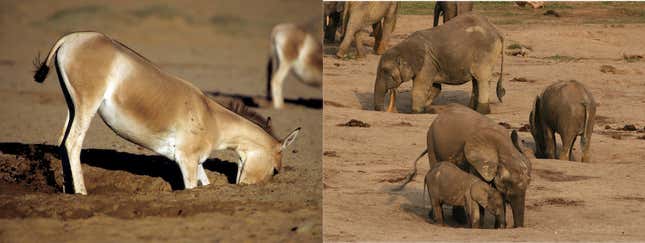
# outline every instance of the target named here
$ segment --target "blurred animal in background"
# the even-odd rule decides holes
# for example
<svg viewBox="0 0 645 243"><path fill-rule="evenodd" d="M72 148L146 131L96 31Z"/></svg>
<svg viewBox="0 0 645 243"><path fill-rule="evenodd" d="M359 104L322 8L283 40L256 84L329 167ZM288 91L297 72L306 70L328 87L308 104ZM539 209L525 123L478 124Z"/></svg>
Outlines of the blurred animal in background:
<svg viewBox="0 0 645 243"><path fill-rule="evenodd" d="M321 34L320 28L311 27L311 23L304 25L298 25L291 23L283 23L275 26L271 34L271 44L270 55L267 67L267 86L266 91L267 99L273 100L274 108L279 109L284 107L283 84L290 71L303 83L312 86L321 87L322 83L322 43L320 38ZM313 25L320 25L317 19Z"/></svg>
<svg viewBox="0 0 645 243"><path fill-rule="evenodd" d="M324 14L323 24L324 28L324 38L325 42L335 42L337 34L340 28L341 35L342 33L342 16L345 5L345 2L337 1L339 2L323 2Z"/></svg>
<svg viewBox="0 0 645 243"><path fill-rule="evenodd" d="M543 8L545 4L544 1L515 1L515 4L520 7L526 7L524 6L529 5L534 9Z"/></svg>
<svg viewBox="0 0 645 243"><path fill-rule="evenodd" d="M456 2L452 1L446 2L448 1L439 1L435 3L434 14L434 19L433 26L438 26L439 22L439 18L442 14L444 23L457 16L465 13L473 11L473 7L474 3L472 2L460 1Z"/></svg>
<svg viewBox="0 0 645 243"><path fill-rule="evenodd" d="M596 103L590 91L581 83L573 80L572 80L556 82L547 87L541 94L536 97L533 109L530 114L529 120L532 134L534 138L536 146L536 156L543 158L552 159L556 158L556 144L555 133L559 133L562 141L562 147L559 153L559 159L575 161L573 151L573 147L577 136L580 136L580 143L583 154L581 160L584 162L589 162L591 158L590 147L590 142L593 131L596 109Z"/></svg>
<svg viewBox="0 0 645 243"><path fill-rule="evenodd" d="M357 49L358 57L364 57L365 55L363 48L363 40L366 26L372 25L375 39L373 49L377 55L383 54L387 48L390 36L394 30L396 23L396 18L398 6L398 2L346 2L343 11L342 19L343 23L343 38L336 54L337 57L342 58L346 56L348 50L353 40Z"/></svg>

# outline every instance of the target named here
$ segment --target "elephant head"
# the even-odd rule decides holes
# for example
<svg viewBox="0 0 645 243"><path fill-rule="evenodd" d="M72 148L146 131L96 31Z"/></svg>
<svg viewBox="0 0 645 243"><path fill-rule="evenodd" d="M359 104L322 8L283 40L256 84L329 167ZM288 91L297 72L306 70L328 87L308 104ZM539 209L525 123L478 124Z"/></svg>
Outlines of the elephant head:
<svg viewBox="0 0 645 243"><path fill-rule="evenodd" d="M543 128L541 124L541 120L540 113L541 115L540 107L541 99L539 95L535 98L535 103L532 110L530 114L529 120L530 130L535 142L535 155L538 157L542 157L546 149L545 147L545 143L543 135L544 133Z"/></svg>
<svg viewBox="0 0 645 243"><path fill-rule="evenodd" d="M394 91L401 83L410 80L414 77L413 66L400 55L398 51L394 49L389 49L381 58L378 66L374 89L374 109L378 111L384 110L384 106L385 96L387 91ZM390 103L394 102L391 98Z"/></svg>
<svg viewBox="0 0 645 243"><path fill-rule="evenodd" d="M481 130L466 140L464 147L464 155L468 164L487 182L492 182L496 189L503 194L505 201L510 203L512 209L514 222L514 227L523 227L524 221L525 199L526 191L530 182L531 163L520 147L516 130L511 133L511 144L507 137L497 129L486 128Z"/></svg>

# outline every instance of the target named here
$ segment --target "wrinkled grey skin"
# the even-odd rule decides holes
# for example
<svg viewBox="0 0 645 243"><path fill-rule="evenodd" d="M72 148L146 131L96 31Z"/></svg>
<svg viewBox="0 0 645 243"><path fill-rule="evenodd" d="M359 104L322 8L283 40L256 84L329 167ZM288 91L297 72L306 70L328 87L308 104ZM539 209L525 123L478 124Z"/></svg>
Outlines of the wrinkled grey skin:
<svg viewBox="0 0 645 243"><path fill-rule="evenodd" d="M562 147L559 154L559 160L569 160L574 161L572 150L575 141L578 135L581 137L580 142L583 154L582 159L583 162L589 162L591 158L589 147L594 125L596 109L596 104L591 93L585 88L583 84L577 81L572 80L570 81L561 81L548 86L541 94L537 96L532 110L529 117L531 132L534 138L536 146L536 156L544 158L552 159L556 158L556 150L555 133L560 134L562 141Z"/></svg>
<svg viewBox="0 0 645 243"><path fill-rule="evenodd" d="M359 57L364 57L365 55L361 38L361 33L367 26L372 25L374 30L375 36L374 50L379 56L385 52L390 36L394 29L396 22L396 14L398 6L398 2L346 2L343 11L343 39L336 54L337 57L341 58L345 57L353 39L357 50Z"/></svg>
<svg viewBox="0 0 645 243"><path fill-rule="evenodd" d="M324 29L324 33L325 37L324 40L328 42L336 42L336 35L338 28L342 26L342 14L345 6L345 2L323 2L324 16L323 23Z"/></svg>
<svg viewBox="0 0 645 243"><path fill-rule="evenodd" d="M459 85L472 81L473 88L469 106L483 114L490 114L489 98L490 81L492 77L496 59L501 56L501 62L500 73L503 73L503 37L485 18L474 14L470 13L458 16L449 22L434 28L415 32L405 40L390 49L381 57L377 70L377 75L374 86L374 109L380 111L384 110L385 94L389 92L390 99L387 112L396 112L396 89L404 82L413 80L412 97L412 112L418 113L430 110L430 106L434 98L440 93L442 84ZM502 83L501 74L497 83L497 97L501 101L505 93Z"/></svg>
<svg viewBox="0 0 645 243"><path fill-rule="evenodd" d="M469 223L472 228L480 228L483 224L483 220L480 221L480 206L488 212L496 216L502 214L504 202L501 193L494 189L489 185L475 176L463 171L451 162L441 162L435 164L427 174L424 181L425 191L428 192L434 213L435 221L440 224L445 225L443 218L442 205L446 204L454 206L464 206L468 215Z"/></svg>
<svg viewBox="0 0 645 243"><path fill-rule="evenodd" d="M440 15L443 15L443 21L444 23L457 16L468 12L472 12L474 3L472 2L458 1L460 2L448 1L450 2L443 1L439 1L435 3L434 14L434 19L433 26L438 26L439 20Z"/></svg>
<svg viewBox="0 0 645 243"><path fill-rule="evenodd" d="M414 163L414 168L399 189L403 188L416 174L416 162L427 152L431 168L438 161L448 161L454 163L464 170L477 175L483 180L491 184L503 195L505 203L509 202L512 210L515 227L522 227L524 223L525 197L531 178L531 162L525 153L526 149L519 141L516 131L511 132L497 124L493 120L459 104L449 104L434 120L427 133L427 149ZM505 209L496 219L496 228L504 228Z"/></svg>

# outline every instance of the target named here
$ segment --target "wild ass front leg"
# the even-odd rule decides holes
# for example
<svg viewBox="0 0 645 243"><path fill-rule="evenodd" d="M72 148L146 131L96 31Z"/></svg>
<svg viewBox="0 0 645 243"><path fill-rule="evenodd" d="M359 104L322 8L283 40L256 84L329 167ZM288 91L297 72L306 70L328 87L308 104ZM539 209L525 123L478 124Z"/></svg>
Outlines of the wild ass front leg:
<svg viewBox="0 0 645 243"><path fill-rule="evenodd" d="M198 186L205 186L210 184L209 180L205 172L203 165L203 163L200 163L198 167L197 175L198 177Z"/></svg>
<svg viewBox="0 0 645 243"><path fill-rule="evenodd" d="M198 168L201 167L197 161L197 159L192 159L191 157L183 156L177 156L177 163L181 171L185 189L192 189L198 186Z"/></svg>
<svg viewBox="0 0 645 243"><path fill-rule="evenodd" d="M277 70L271 81L271 89L274 108L279 109L283 108L284 104L283 89L283 83L290 70L290 65L287 60L281 60L281 61Z"/></svg>

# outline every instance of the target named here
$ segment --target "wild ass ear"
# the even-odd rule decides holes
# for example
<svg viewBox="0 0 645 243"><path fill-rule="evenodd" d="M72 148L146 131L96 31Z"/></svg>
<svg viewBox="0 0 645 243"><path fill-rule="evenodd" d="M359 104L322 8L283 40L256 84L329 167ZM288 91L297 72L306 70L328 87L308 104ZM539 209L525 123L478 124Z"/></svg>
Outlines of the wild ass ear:
<svg viewBox="0 0 645 243"><path fill-rule="evenodd" d="M299 127L293 131L283 139L281 147L281 150L284 151L290 144L294 142L296 138L299 133L301 128Z"/></svg>

